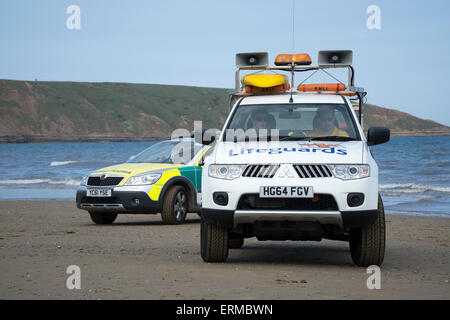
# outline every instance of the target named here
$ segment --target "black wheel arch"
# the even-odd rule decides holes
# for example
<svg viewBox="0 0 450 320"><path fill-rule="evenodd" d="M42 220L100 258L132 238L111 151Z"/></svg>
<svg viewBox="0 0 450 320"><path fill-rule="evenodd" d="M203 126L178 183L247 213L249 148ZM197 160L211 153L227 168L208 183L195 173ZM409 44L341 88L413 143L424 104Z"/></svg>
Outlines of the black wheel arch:
<svg viewBox="0 0 450 320"><path fill-rule="evenodd" d="M196 189L192 182L187 178L183 176L176 176L169 179L164 185L159 196L158 202L162 209L163 204L163 200L166 193L172 186L179 185L183 186L187 190L188 196L188 204L189 208L188 208L190 212L196 212L200 210L197 204L196 195Z"/></svg>

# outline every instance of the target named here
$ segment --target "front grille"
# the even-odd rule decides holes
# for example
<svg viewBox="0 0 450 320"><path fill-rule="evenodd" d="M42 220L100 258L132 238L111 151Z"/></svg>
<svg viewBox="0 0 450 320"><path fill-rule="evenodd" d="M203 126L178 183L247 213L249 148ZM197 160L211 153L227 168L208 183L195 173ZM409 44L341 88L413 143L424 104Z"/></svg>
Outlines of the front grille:
<svg viewBox="0 0 450 320"><path fill-rule="evenodd" d="M247 165L242 175L244 177L249 177L268 178L272 178L275 174L277 171L279 167L279 165Z"/></svg>
<svg viewBox="0 0 450 320"><path fill-rule="evenodd" d="M315 198L260 198L258 194L243 194L238 203L237 210L292 210L315 211L335 211L339 209L333 196L328 194L315 194Z"/></svg>
<svg viewBox="0 0 450 320"><path fill-rule="evenodd" d="M332 177L332 174L330 170L327 165L293 165L293 166L300 178L317 178Z"/></svg>
<svg viewBox="0 0 450 320"><path fill-rule="evenodd" d="M118 203L118 201L117 197L83 197L81 200L81 204L87 203L90 204L113 204Z"/></svg>
<svg viewBox="0 0 450 320"><path fill-rule="evenodd" d="M115 177L117 176L111 177L107 177L102 180L100 177L101 176L93 176L88 178L87 185L92 186L113 186L117 185L122 181L123 177Z"/></svg>

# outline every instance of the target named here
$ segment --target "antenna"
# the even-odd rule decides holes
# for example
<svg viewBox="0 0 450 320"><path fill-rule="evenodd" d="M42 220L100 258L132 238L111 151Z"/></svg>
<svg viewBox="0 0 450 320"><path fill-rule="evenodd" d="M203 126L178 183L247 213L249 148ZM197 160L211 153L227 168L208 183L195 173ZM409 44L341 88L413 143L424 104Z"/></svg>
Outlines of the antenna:
<svg viewBox="0 0 450 320"><path fill-rule="evenodd" d="M294 54L294 50L295 36L295 27L294 29L295 23L295 0L292 0L292 47L291 54Z"/></svg>
<svg viewBox="0 0 450 320"><path fill-rule="evenodd" d="M293 103L293 93L294 77L294 61L292 57L291 66L291 81L290 96L289 103Z"/></svg>
<svg viewBox="0 0 450 320"><path fill-rule="evenodd" d="M295 0L292 0L292 47L291 52L292 56L291 61L291 81L290 96L289 103L293 103L293 96L294 76L294 60L293 56L294 54L295 28Z"/></svg>

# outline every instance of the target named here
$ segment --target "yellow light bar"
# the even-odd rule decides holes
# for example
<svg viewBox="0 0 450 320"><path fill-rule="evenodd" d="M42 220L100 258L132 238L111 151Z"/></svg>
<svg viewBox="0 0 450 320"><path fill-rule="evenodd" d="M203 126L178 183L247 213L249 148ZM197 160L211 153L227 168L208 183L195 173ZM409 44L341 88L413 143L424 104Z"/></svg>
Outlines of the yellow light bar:
<svg viewBox="0 0 450 320"><path fill-rule="evenodd" d="M311 63L311 59L309 55L310 54L303 53L301 54L293 54L295 55L287 54L280 54L276 57L275 61L275 65L279 66L290 65L294 62L294 65L310 65Z"/></svg>
<svg viewBox="0 0 450 320"><path fill-rule="evenodd" d="M278 66L289 65L292 63L292 55L288 54L278 54L276 58L274 63Z"/></svg>
<svg viewBox="0 0 450 320"><path fill-rule="evenodd" d="M311 63L311 59L309 55L310 54L303 53L301 54L297 54L293 55L294 64L297 65L310 65Z"/></svg>

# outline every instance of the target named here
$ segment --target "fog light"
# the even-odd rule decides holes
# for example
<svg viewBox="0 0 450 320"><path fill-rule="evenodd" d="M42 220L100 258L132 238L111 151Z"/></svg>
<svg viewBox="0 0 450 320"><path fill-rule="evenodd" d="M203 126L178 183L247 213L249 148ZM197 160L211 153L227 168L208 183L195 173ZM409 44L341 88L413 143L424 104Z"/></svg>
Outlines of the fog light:
<svg viewBox="0 0 450 320"><path fill-rule="evenodd" d="M214 192L213 195L213 200L216 204L220 205L225 206L228 204L228 194L225 192Z"/></svg>
<svg viewBox="0 0 450 320"><path fill-rule="evenodd" d="M364 194L362 193L350 193L349 195L348 193L347 199L348 205L351 207L356 207L362 205L364 201Z"/></svg>
<svg viewBox="0 0 450 320"><path fill-rule="evenodd" d="M140 200L138 198L134 198L132 201L132 203L133 205L138 206L140 204Z"/></svg>

